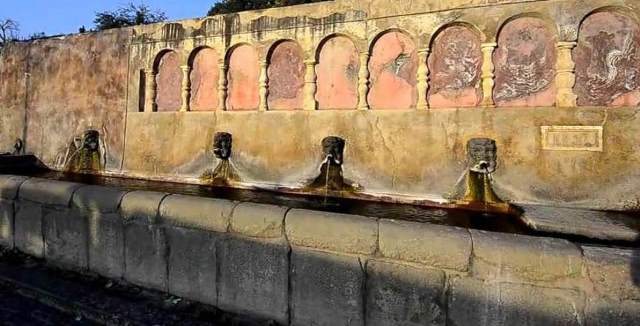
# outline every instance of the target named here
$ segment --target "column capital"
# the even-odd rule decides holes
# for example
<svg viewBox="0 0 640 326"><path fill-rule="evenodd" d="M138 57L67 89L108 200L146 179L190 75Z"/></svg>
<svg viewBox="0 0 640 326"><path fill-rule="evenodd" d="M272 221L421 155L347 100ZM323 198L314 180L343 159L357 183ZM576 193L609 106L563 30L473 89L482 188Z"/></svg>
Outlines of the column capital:
<svg viewBox="0 0 640 326"><path fill-rule="evenodd" d="M556 47L560 49L572 49L577 46L577 42L573 41L559 41L556 43Z"/></svg>
<svg viewBox="0 0 640 326"><path fill-rule="evenodd" d="M488 42L486 43L481 43L481 49L485 50L486 49L492 49L496 48L498 44L495 42Z"/></svg>

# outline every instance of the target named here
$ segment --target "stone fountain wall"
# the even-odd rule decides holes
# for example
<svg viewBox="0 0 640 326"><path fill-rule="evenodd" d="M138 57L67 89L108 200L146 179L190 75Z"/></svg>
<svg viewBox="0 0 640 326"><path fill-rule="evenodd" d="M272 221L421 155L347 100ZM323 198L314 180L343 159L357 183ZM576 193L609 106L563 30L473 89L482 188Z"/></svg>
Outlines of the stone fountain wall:
<svg viewBox="0 0 640 326"><path fill-rule="evenodd" d="M211 148L214 132L231 132L234 140L233 162L244 186L271 187L298 187L317 175L321 159L321 139L331 135L346 139L344 176L362 186L364 193L409 200L441 200L453 187L465 168L465 143L472 137L489 137L497 140L499 163L495 178L501 196L509 201L628 210L640 208L640 146L638 142L640 89L640 5L635 0L499 1L471 0L441 1L364 1L340 0L280 9L271 9L21 43L4 48L0 61L0 145L9 149L16 136L25 139L27 149L53 168L61 168L60 161L73 137L90 127L101 131L107 154L105 173L184 182L200 182L199 175L217 165Z"/></svg>

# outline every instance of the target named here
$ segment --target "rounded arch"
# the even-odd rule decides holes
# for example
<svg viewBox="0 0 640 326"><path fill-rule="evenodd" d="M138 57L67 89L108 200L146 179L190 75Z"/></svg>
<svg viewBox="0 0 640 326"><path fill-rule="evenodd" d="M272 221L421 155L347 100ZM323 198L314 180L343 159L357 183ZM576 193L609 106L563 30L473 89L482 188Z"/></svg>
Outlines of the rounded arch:
<svg viewBox="0 0 640 326"><path fill-rule="evenodd" d="M545 14L538 12L527 12L509 16L500 19L498 23L498 27L496 31L496 40L498 40L505 26L514 21L523 18L533 18L538 19L544 22L546 28L557 38L560 36L560 31L558 25L553 18Z"/></svg>
<svg viewBox="0 0 640 326"><path fill-rule="evenodd" d="M179 53L173 49L167 48L166 48L157 52L157 53L153 59L152 64L151 66L154 73L158 73L158 69L160 65L162 58L169 53L174 53L179 56Z"/></svg>
<svg viewBox="0 0 640 326"><path fill-rule="evenodd" d="M258 109L260 99L259 94L260 58L257 48L247 42L243 42L232 45L227 51L225 55L225 62L227 67L228 95L226 101L226 108L229 110L254 110Z"/></svg>
<svg viewBox="0 0 640 326"><path fill-rule="evenodd" d="M438 36L444 31L451 27L463 27L467 28L477 34L480 42L486 41L487 37L485 33L479 28L474 24L464 21L455 21L453 22L445 23L436 28L434 33L430 37L427 43L429 45L429 49L432 49L435 41Z"/></svg>
<svg viewBox="0 0 640 326"><path fill-rule="evenodd" d="M225 64L229 65L229 61L234 51L239 48L244 46L248 46L252 48L257 54L257 50L256 47L251 44L247 42L238 42L228 47L225 54L224 60Z"/></svg>
<svg viewBox="0 0 640 326"><path fill-rule="evenodd" d="M276 50L278 46L282 45L284 43L291 43L295 44L298 49L302 52L303 51L302 47L299 43L299 42L293 39L290 39L287 38L283 39L279 39L271 43L267 48L266 56L265 57L268 64L270 61L274 51Z"/></svg>
<svg viewBox="0 0 640 326"><path fill-rule="evenodd" d="M172 50L164 50L159 52L154 61L154 65L153 69L155 73L156 83L157 90L155 100L157 111L177 111L181 108L182 104L181 90L182 86L182 71L181 67L182 58L179 52Z"/></svg>
<svg viewBox="0 0 640 326"><path fill-rule="evenodd" d="M320 58L320 54L324 46L333 39L336 38L341 37L349 40L353 45L357 52L361 52L361 45L360 47L357 41L357 38L350 34L341 32L339 33L333 33L326 36L314 45L315 52L314 55L314 59L318 62Z"/></svg>
<svg viewBox="0 0 640 326"><path fill-rule="evenodd" d="M580 28L587 19L591 16L595 14L606 12L615 13L626 16L631 19L635 20L636 23L640 24L640 18L632 8L624 6L608 5L610 6L604 6L595 8L589 11L580 19L578 27L578 32L579 34Z"/></svg>
<svg viewBox="0 0 640 326"><path fill-rule="evenodd" d="M219 107L218 96L218 87L220 71L219 66L219 53L215 49L208 46L201 46L196 48L189 54L188 65L190 68L190 104L189 106L191 111L209 111L214 110Z"/></svg>
<svg viewBox="0 0 640 326"><path fill-rule="evenodd" d="M192 68L193 68L193 64L195 59L200 52L204 50L211 50L215 52L217 54L219 54L217 50L214 48L210 46L206 45L202 45L195 48L189 53L187 60L187 65Z"/></svg>
<svg viewBox="0 0 640 326"><path fill-rule="evenodd" d="M395 28L390 28L385 30L378 33L373 37L369 43L368 48L368 52L373 54L373 50L379 40L386 35L392 33L398 33L403 35L410 39L413 44L416 45L418 44L418 39L413 35L407 31L400 28L394 27Z"/></svg>
<svg viewBox="0 0 640 326"><path fill-rule="evenodd" d="M314 97L318 104L318 109L323 110L343 110L356 109L358 102L358 76L360 69L360 54L359 49L353 38L346 34L336 33L328 36L321 40L316 50L315 59L316 61L317 91Z"/></svg>
<svg viewBox="0 0 640 326"><path fill-rule="evenodd" d="M282 39L272 43L266 54L268 89L267 98L269 110L294 110L303 108L303 90L305 82L305 63L304 52L299 43L294 40L286 39Z"/></svg>

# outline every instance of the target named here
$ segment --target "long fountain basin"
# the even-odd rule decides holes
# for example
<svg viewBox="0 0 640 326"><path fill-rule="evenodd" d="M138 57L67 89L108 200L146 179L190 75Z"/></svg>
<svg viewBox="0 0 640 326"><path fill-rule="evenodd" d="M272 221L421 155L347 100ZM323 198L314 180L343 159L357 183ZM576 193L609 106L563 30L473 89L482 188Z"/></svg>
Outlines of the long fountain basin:
<svg viewBox="0 0 640 326"><path fill-rule="evenodd" d="M0 242L4 247L14 248L64 268L94 273L214 305L226 310L268 319L287 325L391 325L413 322L444 325L445 319L458 325L502 325L525 318L535 324L579 325L584 322L629 325L640 312L640 289L636 280L640 272L640 250L633 248L615 248L553 238L485 231L451 226L292 208L283 206L137 190L129 191L116 188L20 176L0 176Z"/></svg>

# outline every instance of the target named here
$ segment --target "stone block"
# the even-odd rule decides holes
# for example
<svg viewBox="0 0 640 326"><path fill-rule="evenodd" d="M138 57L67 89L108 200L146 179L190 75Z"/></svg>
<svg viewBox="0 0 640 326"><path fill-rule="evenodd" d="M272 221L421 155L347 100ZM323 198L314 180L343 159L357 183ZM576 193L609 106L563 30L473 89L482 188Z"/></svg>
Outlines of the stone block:
<svg viewBox="0 0 640 326"><path fill-rule="evenodd" d="M14 200L0 199L0 246L7 248L14 248L14 216L15 212L14 207Z"/></svg>
<svg viewBox="0 0 640 326"><path fill-rule="evenodd" d="M640 249L628 249L604 247L586 246L582 246L586 267L589 278L593 283L595 288L601 295L619 300L640 300Z"/></svg>
<svg viewBox="0 0 640 326"><path fill-rule="evenodd" d="M136 222L150 224L157 223L159 208L162 201L168 194L163 193L144 191L133 191L124 195L121 202L120 211L124 219L130 222Z"/></svg>
<svg viewBox="0 0 640 326"><path fill-rule="evenodd" d="M20 200L16 202L16 209L14 223L14 235L15 247L27 254L40 258L44 258L44 240L42 227L43 213L44 209L41 204Z"/></svg>
<svg viewBox="0 0 640 326"><path fill-rule="evenodd" d="M640 302L634 301L614 301L600 300L596 299L587 303L586 316L586 326L610 325L621 326L637 326L640 322Z"/></svg>
<svg viewBox="0 0 640 326"><path fill-rule="evenodd" d="M167 291L167 257L165 233L163 229L156 225L132 223L125 225L124 229L125 239L125 279L130 282L144 287L148 287L163 291Z"/></svg>
<svg viewBox="0 0 640 326"><path fill-rule="evenodd" d="M231 221L231 229L236 232L247 236L261 238L277 238L284 236L283 226L285 215L289 208L279 206L249 203L241 203L234 209Z"/></svg>
<svg viewBox="0 0 640 326"><path fill-rule="evenodd" d="M18 194L20 186L29 178L24 176L4 175L0 175L0 198L8 200L13 200L17 199Z"/></svg>
<svg viewBox="0 0 640 326"><path fill-rule="evenodd" d="M571 242L561 239L491 232L474 230L470 230L472 236L474 253L473 262L473 273L480 278L502 280L520 279L530 281L553 281L568 278L578 278L582 276L582 256L578 247Z"/></svg>
<svg viewBox="0 0 640 326"><path fill-rule="evenodd" d="M515 325L530 326L538 325L542 326L555 325L581 325L583 304L584 298L577 292L570 290L545 288L519 284L499 283L486 283L482 281L468 278L456 278L451 283L447 313L448 317L448 324L455 325L499 326Z"/></svg>
<svg viewBox="0 0 640 326"><path fill-rule="evenodd" d="M19 198L22 200L26 200L47 205L52 205L68 207L75 191L83 185L80 184L60 181L36 178L30 178L22 183L19 192Z"/></svg>
<svg viewBox="0 0 640 326"><path fill-rule="evenodd" d="M467 230L461 228L429 224L390 220L380 220L380 252L384 257L418 263L435 267L464 271L468 269L472 246L470 236Z"/></svg>
<svg viewBox="0 0 640 326"><path fill-rule="evenodd" d="M336 326L345 325L364 325L364 305L363 294L365 283L364 263L357 257L346 256L313 251L301 248L294 248L291 260L291 325L298 325Z"/></svg>
<svg viewBox="0 0 640 326"><path fill-rule="evenodd" d="M88 267L88 225L87 216L78 211L67 209L56 210L45 208L43 218L43 229L45 252L45 257L48 262L68 268L83 270Z"/></svg>
<svg viewBox="0 0 640 326"><path fill-rule="evenodd" d="M308 210L292 209L287 213L286 220L286 229L287 237L292 245L328 250L347 253L362 254L372 254L377 250L378 234L378 219L360 216Z"/></svg>
<svg viewBox="0 0 640 326"><path fill-rule="evenodd" d="M82 210L94 211L106 213L114 213L118 211L121 202L126 192L116 188L99 186L83 186L76 191L72 199L72 207Z"/></svg>
<svg viewBox="0 0 640 326"><path fill-rule="evenodd" d="M229 224L230 217L237 203L228 200L179 195L170 195L163 200L160 209L160 214L163 224L195 229L219 232L227 232Z"/></svg>
<svg viewBox="0 0 640 326"><path fill-rule="evenodd" d="M244 239L230 236L219 242L218 251L220 270L218 286L218 306L222 309L266 319L271 319L283 324L288 324L288 292L289 248L287 244L280 240L270 240Z"/></svg>
<svg viewBox="0 0 640 326"><path fill-rule="evenodd" d="M445 325L446 317L446 309L443 297L445 278L444 272L439 270L418 268L379 261L368 261L367 266L367 294L366 299L367 325L375 326L398 325L412 326L425 325Z"/></svg>
<svg viewBox="0 0 640 326"><path fill-rule="evenodd" d="M217 305L217 299L216 276L217 271L216 262L216 238L214 234L210 232L173 227L165 228L169 250L168 265L168 288L170 293L180 296L212 305Z"/></svg>
<svg viewBox="0 0 640 326"><path fill-rule="evenodd" d="M124 263L125 259L124 246L124 225L123 220L118 213L106 213L94 211L87 211L89 226L89 243L88 247L89 253L89 269L94 272L109 278L121 278L124 274Z"/></svg>

